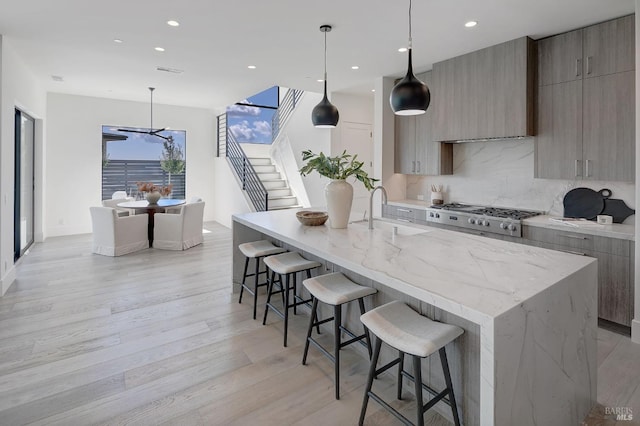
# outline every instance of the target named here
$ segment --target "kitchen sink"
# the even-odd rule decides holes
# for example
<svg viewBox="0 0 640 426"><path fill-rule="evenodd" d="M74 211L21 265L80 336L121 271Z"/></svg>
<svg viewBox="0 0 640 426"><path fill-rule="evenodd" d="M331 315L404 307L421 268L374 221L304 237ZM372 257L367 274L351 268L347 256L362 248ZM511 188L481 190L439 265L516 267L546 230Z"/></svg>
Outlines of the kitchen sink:
<svg viewBox="0 0 640 426"><path fill-rule="evenodd" d="M374 230L378 230L392 234L394 233L394 228L396 228L395 234L402 236L410 236L430 232L432 230L415 227L398 224L397 222L388 221L379 219L374 219L373 224ZM350 227L357 227L365 229L368 229L368 220L362 221L356 221L349 224Z"/></svg>

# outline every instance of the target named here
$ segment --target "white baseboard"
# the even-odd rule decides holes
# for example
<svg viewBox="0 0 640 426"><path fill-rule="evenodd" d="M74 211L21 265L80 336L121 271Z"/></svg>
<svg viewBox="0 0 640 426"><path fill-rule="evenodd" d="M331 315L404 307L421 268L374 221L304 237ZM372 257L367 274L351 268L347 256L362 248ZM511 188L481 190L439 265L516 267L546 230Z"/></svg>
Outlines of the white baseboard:
<svg viewBox="0 0 640 426"><path fill-rule="evenodd" d="M632 334L631 338L634 343L636 343L640 344L640 319L634 319L632 322Z"/></svg>
<svg viewBox="0 0 640 426"><path fill-rule="evenodd" d="M16 276L16 272L15 267L13 264L7 271L5 275L0 281L0 296L3 296L15 280Z"/></svg>

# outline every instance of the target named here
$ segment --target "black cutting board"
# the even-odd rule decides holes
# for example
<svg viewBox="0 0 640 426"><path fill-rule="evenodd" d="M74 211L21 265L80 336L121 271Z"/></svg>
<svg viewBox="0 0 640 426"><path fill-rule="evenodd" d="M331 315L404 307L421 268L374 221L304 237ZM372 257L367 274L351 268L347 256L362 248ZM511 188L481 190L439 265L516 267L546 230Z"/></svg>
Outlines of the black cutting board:
<svg viewBox="0 0 640 426"><path fill-rule="evenodd" d="M622 223L625 219L631 215L635 214L635 210L629 208L623 200L617 199L605 199L604 209L601 214L604 215L608 215L613 217L613 223Z"/></svg>
<svg viewBox="0 0 640 426"><path fill-rule="evenodd" d="M598 191L588 188L581 187L573 189L566 194L563 200L564 210L564 217L577 218L585 218L593 221L597 215L601 214L604 209L605 200L611 196L611 191L608 189L602 189Z"/></svg>

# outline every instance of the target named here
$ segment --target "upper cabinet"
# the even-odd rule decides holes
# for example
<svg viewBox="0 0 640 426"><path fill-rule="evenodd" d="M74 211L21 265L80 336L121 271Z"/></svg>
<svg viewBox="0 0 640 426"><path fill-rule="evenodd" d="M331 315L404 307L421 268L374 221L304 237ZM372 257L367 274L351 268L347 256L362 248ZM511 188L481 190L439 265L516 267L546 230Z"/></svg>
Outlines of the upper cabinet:
<svg viewBox="0 0 640 426"><path fill-rule="evenodd" d="M438 94L438 102L434 105L433 128L433 139L437 141L451 141L492 138L503 138L534 135L534 104L533 106L535 59L533 42L528 37L524 37L434 64L433 70L433 92Z"/></svg>
<svg viewBox="0 0 640 426"><path fill-rule="evenodd" d="M621 18L538 41L538 59L537 133L535 151L535 176L540 178L563 179L586 179L633 182L635 178L635 20L633 15Z"/></svg>
<svg viewBox="0 0 640 426"><path fill-rule="evenodd" d="M635 19L634 14L600 24L588 27L583 30L584 66L584 78L594 77L635 70L634 42L635 38Z"/></svg>
<svg viewBox="0 0 640 426"><path fill-rule="evenodd" d="M440 101L439 95L434 93L432 86L432 71L415 76L427 84L431 91L432 101L426 113L414 116L395 116L395 172L403 174L432 175L453 174L452 155L452 145L433 141L433 117L434 105Z"/></svg>

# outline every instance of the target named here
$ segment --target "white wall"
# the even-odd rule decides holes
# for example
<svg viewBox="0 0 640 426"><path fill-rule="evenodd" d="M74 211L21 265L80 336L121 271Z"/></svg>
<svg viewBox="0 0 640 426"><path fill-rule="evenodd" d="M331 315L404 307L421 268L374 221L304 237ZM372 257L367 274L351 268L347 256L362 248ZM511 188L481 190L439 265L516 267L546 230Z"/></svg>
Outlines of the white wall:
<svg viewBox="0 0 640 426"><path fill-rule="evenodd" d="M340 119L336 128L331 130L331 152L333 156L342 153L345 148L349 154L357 154L359 160L366 158L373 158L373 140L370 146L362 146L360 151L347 141L342 140L345 123L356 123L370 126L373 132L374 112L374 96L370 95L358 95L342 93L334 93L332 97L332 102L339 109ZM369 193L364 186L359 182L354 180L354 182L350 181L354 187L354 196L352 208L352 212L359 214L368 210ZM373 178L378 177L373 172L373 168L367 165L367 169L370 170L369 176Z"/></svg>
<svg viewBox="0 0 640 426"><path fill-rule="evenodd" d="M322 100L322 95L306 91L292 113L287 124L282 130L279 138L287 139L290 145L290 151L287 146L287 151L292 154L296 164L292 164L291 156L284 156L285 161L281 171L290 182L292 189L296 190L295 183L298 179L298 171L303 165L301 154L305 149L310 149L315 153L323 152L326 154L331 152L331 129L316 129L311 122L311 110ZM330 181L314 172L301 179L308 198L309 205L320 207L325 205L324 187Z"/></svg>
<svg viewBox="0 0 640 426"><path fill-rule="evenodd" d="M36 165L35 169L36 187L35 197L36 201L35 234L38 239L42 239L42 213L41 215L43 155L44 146L43 133L43 121L46 109L46 95L39 82L31 71L24 64L8 38L0 36L0 51L1 55L0 74L0 183L0 294L4 294L15 278L15 274L13 258L13 243L14 227L13 223L14 193L14 119L16 107L27 113L36 119Z"/></svg>
<svg viewBox="0 0 640 426"><path fill-rule="evenodd" d="M47 98L47 148L46 159L47 169L45 178L47 195L45 231L47 236L65 235L91 232L90 206L101 205L101 137L102 125L149 127L149 103L127 101L50 93ZM218 220L226 215L222 212L225 207L217 197L226 197L226 184L217 185L215 180L224 178L224 172L216 173L216 167L226 167L226 162L214 162L216 143L216 122L214 113L210 110L154 104L154 125L187 131L186 154L187 167L186 186L187 199L193 196L200 196L206 201L205 220ZM216 193L217 188L221 188L221 194Z"/></svg>

